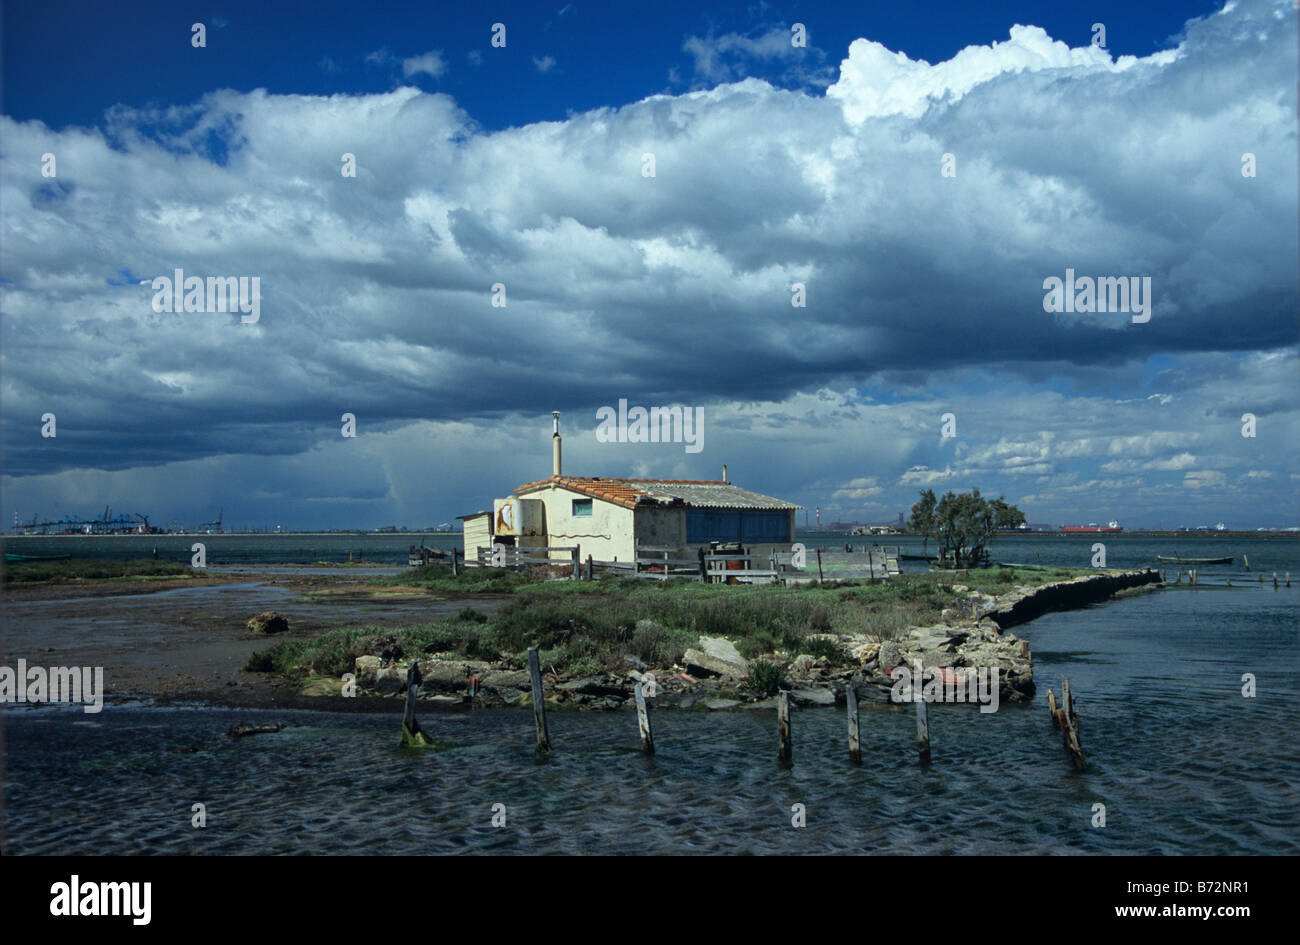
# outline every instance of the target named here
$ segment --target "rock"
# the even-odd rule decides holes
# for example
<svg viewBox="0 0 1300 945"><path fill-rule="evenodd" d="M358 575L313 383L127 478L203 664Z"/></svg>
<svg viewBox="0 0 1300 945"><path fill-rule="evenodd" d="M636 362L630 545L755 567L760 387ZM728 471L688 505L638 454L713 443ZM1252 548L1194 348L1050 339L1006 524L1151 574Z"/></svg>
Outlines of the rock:
<svg viewBox="0 0 1300 945"><path fill-rule="evenodd" d="M482 678L483 685L499 688L531 689L531 680L529 671L520 670L516 671L510 670L493 670L485 673Z"/></svg>
<svg viewBox="0 0 1300 945"><path fill-rule="evenodd" d="M790 692L791 697L797 705L834 706L836 699L833 691L820 689L797 689Z"/></svg>
<svg viewBox="0 0 1300 945"><path fill-rule="evenodd" d="M372 655L364 655L356 658L354 666L354 672L358 685L374 686L376 675L382 667L383 663L380 657Z"/></svg>
<svg viewBox="0 0 1300 945"><path fill-rule="evenodd" d="M255 725L242 721L233 726L226 733L227 737L236 738L259 734L274 733L280 731L286 727L286 723L270 723Z"/></svg>
<svg viewBox="0 0 1300 945"><path fill-rule="evenodd" d="M721 698L708 700L704 703L707 709L712 710L723 710L732 708L741 705L740 700Z"/></svg>
<svg viewBox="0 0 1300 945"><path fill-rule="evenodd" d="M869 663L876 659L881 648L881 644L877 643L864 643L851 648L850 655L856 660L863 664Z"/></svg>
<svg viewBox="0 0 1300 945"><path fill-rule="evenodd" d="M723 638L707 637L701 636L700 647L688 649L683 658L688 673L695 675L709 675L718 676L728 679L738 679L746 677L749 672L749 665L730 642Z"/></svg>
<svg viewBox="0 0 1300 945"><path fill-rule="evenodd" d="M473 675L482 679L490 670L490 664L482 661L468 660L428 660L420 662L420 671L422 678L422 687L429 690L463 689L468 686L468 676Z"/></svg>
<svg viewBox="0 0 1300 945"><path fill-rule="evenodd" d="M556 688L562 690L590 696L625 697L627 688L616 680L612 680L606 677L583 677L558 683Z"/></svg>
<svg viewBox="0 0 1300 945"><path fill-rule="evenodd" d="M373 685L380 693L396 693L405 691L407 684L407 666L395 664L378 669L375 674Z"/></svg>
<svg viewBox="0 0 1300 945"><path fill-rule="evenodd" d="M886 674L904 661L904 652L899 643L892 641L887 641L880 644L878 655L878 663L881 670Z"/></svg>
<svg viewBox="0 0 1300 945"><path fill-rule="evenodd" d="M289 626L286 618L274 611L266 611L248 620L247 629L251 632L269 634L279 633L288 631Z"/></svg>

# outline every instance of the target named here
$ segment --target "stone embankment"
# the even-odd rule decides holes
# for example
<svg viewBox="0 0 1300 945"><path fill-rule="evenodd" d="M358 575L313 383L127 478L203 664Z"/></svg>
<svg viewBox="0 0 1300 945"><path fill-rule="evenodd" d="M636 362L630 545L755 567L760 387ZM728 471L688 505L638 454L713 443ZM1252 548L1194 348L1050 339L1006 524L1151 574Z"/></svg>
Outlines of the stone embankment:
<svg viewBox="0 0 1300 945"><path fill-rule="evenodd" d="M843 654L841 661L805 654L768 656L763 660L775 667L797 706L827 706L844 703L844 685L852 683L859 699L888 703L895 680L890 672L901 666L935 671L945 679L957 673L998 671L998 702L1026 702L1035 694L1029 644L1006 630L1047 612L1081 607L1110 598L1118 592L1160 583L1158 571L1142 570L1087 575L1037 587L1020 586L996 598L956 583L949 587L963 601L943 611L941 624L909 627L893 639L830 633L810 635L807 641L831 641ZM776 701L755 686L754 667L726 638L701 637L696 647L686 650L681 663L668 667L648 667L629 655L627 671L572 678L543 668L547 701L587 709L618 709L630 703L636 682L646 682L656 707L703 708L712 710L768 708ZM529 704L529 673L509 661L492 662L435 657L419 662L425 701L486 707ZM358 689L400 696L404 693L408 660L391 660L375 654L356 659Z"/></svg>

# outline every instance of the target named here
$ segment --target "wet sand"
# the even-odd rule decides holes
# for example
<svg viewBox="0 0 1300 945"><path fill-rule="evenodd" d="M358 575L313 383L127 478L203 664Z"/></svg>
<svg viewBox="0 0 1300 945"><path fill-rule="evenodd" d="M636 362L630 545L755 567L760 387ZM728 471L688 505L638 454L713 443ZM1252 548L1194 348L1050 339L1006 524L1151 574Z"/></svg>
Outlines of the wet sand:
<svg viewBox="0 0 1300 945"><path fill-rule="evenodd" d="M414 589L376 588L366 584L364 575L311 572L307 569L255 578L253 569L243 568L239 573L187 581L182 587L171 581L131 583L104 581L72 585L6 586L0 604L4 614L0 636L0 662L14 667L20 657L33 666L103 666L106 703L141 698L162 702L189 702L246 707L297 707L349 712L392 711L392 699L303 694L294 683L242 669L251 654L285 640L308 638L330 629L353 626L398 627L424 622L470 606L488 612L507 601L507 594L449 598ZM287 617L290 631L272 636L249 632L247 619L268 609Z"/></svg>

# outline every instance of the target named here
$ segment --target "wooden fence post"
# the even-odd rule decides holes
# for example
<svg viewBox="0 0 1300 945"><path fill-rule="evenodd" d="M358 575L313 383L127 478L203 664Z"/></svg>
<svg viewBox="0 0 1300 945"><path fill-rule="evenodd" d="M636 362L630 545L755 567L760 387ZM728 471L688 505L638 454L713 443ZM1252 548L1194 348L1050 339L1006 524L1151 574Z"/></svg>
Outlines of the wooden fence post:
<svg viewBox="0 0 1300 945"><path fill-rule="evenodd" d="M643 684L637 681L634 691L642 750L647 754L654 754L654 745L649 717L643 690Z"/></svg>
<svg viewBox="0 0 1300 945"><path fill-rule="evenodd" d="M817 550L817 556L819 576L819 584L824 583L824 578L822 566L822 557L820 546Z"/></svg>
<svg viewBox="0 0 1300 945"><path fill-rule="evenodd" d="M930 736L928 722L928 707L924 697L916 700L916 723L919 760L921 765L929 765L931 760Z"/></svg>
<svg viewBox="0 0 1300 945"><path fill-rule="evenodd" d="M586 580L589 581L593 580L593 560L592 555L588 554L586 562Z"/></svg>
<svg viewBox="0 0 1300 945"><path fill-rule="evenodd" d="M852 762L860 764L860 728L856 692L854 687L850 682L846 687L846 696L848 731L849 756Z"/></svg>
<svg viewBox="0 0 1300 945"><path fill-rule="evenodd" d="M538 751L543 754L549 753L551 749L545 714L542 681L538 653L538 648L534 646L527 649L528 656L536 727L537 747Z"/></svg>
<svg viewBox="0 0 1300 945"><path fill-rule="evenodd" d="M779 760L786 764L792 764L792 755L791 732L789 714L789 692L785 690L780 690L777 699L778 733Z"/></svg>
<svg viewBox="0 0 1300 945"><path fill-rule="evenodd" d="M429 745L428 741L423 734L415 717L415 707L419 686L422 680L418 666L418 660L412 660L407 673L407 693L399 745L403 747L423 747Z"/></svg>
<svg viewBox="0 0 1300 945"><path fill-rule="evenodd" d="M458 576L459 571L458 564L458 549L454 547L452 549L452 572L453 576Z"/></svg>
<svg viewBox="0 0 1300 945"><path fill-rule="evenodd" d="M572 580L581 580L580 545L575 545L572 550Z"/></svg>

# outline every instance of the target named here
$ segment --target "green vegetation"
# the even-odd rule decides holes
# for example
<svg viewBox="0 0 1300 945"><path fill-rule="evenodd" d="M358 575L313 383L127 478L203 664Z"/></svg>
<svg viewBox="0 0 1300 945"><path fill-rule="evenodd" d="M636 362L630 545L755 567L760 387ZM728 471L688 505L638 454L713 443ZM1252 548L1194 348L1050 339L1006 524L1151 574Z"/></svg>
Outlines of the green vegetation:
<svg viewBox="0 0 1300 945"><path fill-rule="evenodd" d="M543 667L576 676L629 669L628 655L656 668L681 662L686 649L697 645L700 635L727 637L748 660L779 653L787 659L804 653L841 663L847 658L828 634L861 635L880 640L894 639L908 626L938 622L942 609L954 603L951 574L904 575L877 584L838 582L827 586L721 585L678 580L656 581L614 577L590 582L562 581L528 584L512 573L487 571L454 578L448 572L427 578L441 589L489 586L494 594L506 583L513 583L513 598L489 615L469 606L436 621L400 629L365 627L332 630L310 640L288 640L252 655L246 669L297 677L315 674L336 676L352 670L357 656L376 653L391 659L451 652L462 658L492 661L504 658L523 669L526 648L537 645ZM1088 570L995 568L961 577L963 584L999 594L1018 584L1038 585Z"/></svg>
<svg viewBox="0 0 1300 945"><path fill-rule="evenodd" d="M370 582L376 586L399 587L413 587L449 594L509 593L532 581L526 574L505 569L489 568L463 568L453 577L450 567L439 563L433 563L406 573L377 578Z"/></svg>
<svg viewBox="0 0 1300 945"><path fill-rule="evenodd" d="M774 695L786 685L781 668L777 664L764 660L757 660L750 666L750 681L756 690L766 695Z"/></svg>
<svg viewBox="0 0 1300 945"><path fill-rule="evenodd" d="M977 488L970 493L956 494L949 492L939 501L932 490L922 490L920 500L911 509L910 529L940 544L940 563L957 568L978 566L987 562L988 547L999 529L1016 527L1025 522L1025 516L1018 508L1005 502L1004 497L990 500L982 498Z"/></svg>
<svg viewBox="0 0 1300 945"><path fill-rule="evenodd" d="M147 559L127 561L113 561L86 559L71 559L56 561L7 563L4 568L5 583L20 584L48 583L55 584L94 580L137 580L167 578L183 578L203 576L189 567L180 563Z"/></svg>

